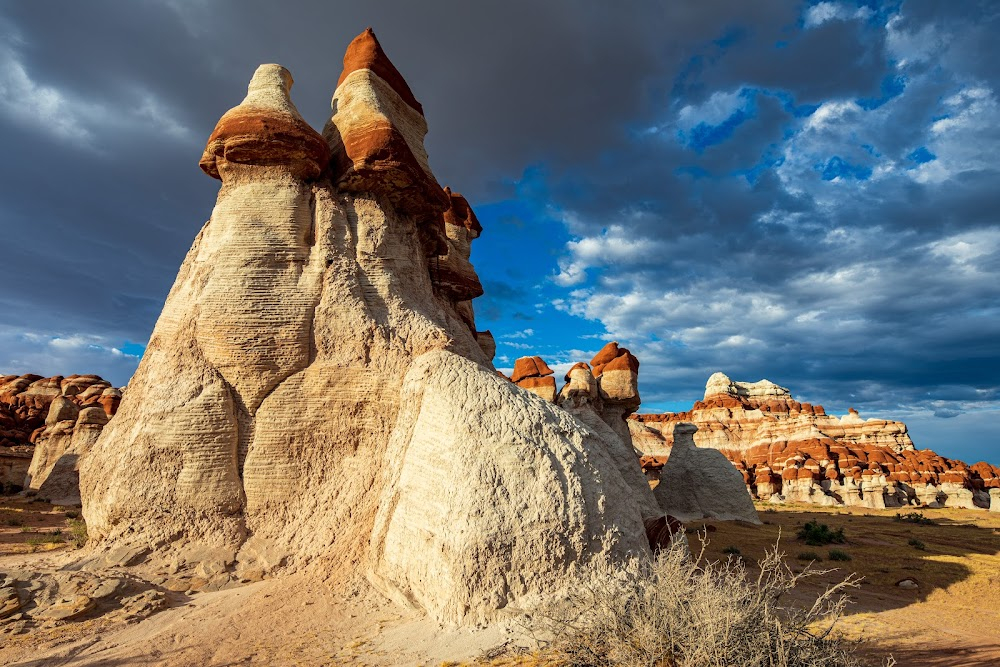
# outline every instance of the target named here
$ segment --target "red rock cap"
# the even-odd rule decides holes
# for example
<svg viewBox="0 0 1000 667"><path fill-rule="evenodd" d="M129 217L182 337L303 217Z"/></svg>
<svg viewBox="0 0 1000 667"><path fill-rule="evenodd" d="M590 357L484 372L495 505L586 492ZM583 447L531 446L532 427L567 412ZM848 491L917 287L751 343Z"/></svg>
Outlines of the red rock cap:
<svg viewBox="0 0 1000 667"><path fill-rule="evenodd" d="M627 370L638 373L639 365L639 360L625 348L620 348L620 355L606 364L601 373L614 370Z"/></svg>
<svg viewBox="0 0 1000 667"><path fill-rule="evenodd" d="M527 377L519 380L515 383L519 386L526 389L544 387L549 387L554 390L556 386L555 378L551 377Z"/></svg>
<svg viewBox="0 0 1000 667"><path fill-rule="evenodd" d="M536 356L532 357L523 357L516 360L511 379L514 383L519 383L522 379L530 377L540 377L550 375L554 373L540 357Z"/></svg>
<svg viewBox="0 0 1000 667"><path fill-rule="evenodd" d="M371 27L368 28L352 40L347 49L343 61L344 68L338 80L338 86L354 71L365 69L370 70L390 85L397 94L410 106L423 116L422 107L399 72L384 52Z"/></svg>
<svg viewBox="0 0 1000 667"><path fill-rule="evenodd" d="M575 370L581 369L589 371L591 370L589 365L584 362L577 362L568 370L564 377L564 381L569 382L571 373ZM636 417L636 414L631 416Z"/></svg>
<svg viewBox="0 0 1000 667"><path fill-rule="evenodd" d="M450 207L443 212L443 219L445 223L464 227L474 233L476 238L482 233L482 226L467 200L460 194L452 191L448 186L443 189L450 200Z"/></svg>
<svg viewBox="0 0 1000 667"><path fill-rule="evenodd" d="M603 366L619 355L617 341L613 341L606 344L592 359L590 363L592 367Z"/></svg>
<svg viewBox="0 0 1000 667"><path fill-rule="evenodd" d="M219 163L238 163L265 166L287 166L300 177L308 179L317 177L330 160L330 149L323 137L305 122L291 103L288 94L292 84L291 74L283 66L270 64L258 67L249 84L247 97L240 105L224 113L209 138L199 165L206 174L221 180Z"/></svg>

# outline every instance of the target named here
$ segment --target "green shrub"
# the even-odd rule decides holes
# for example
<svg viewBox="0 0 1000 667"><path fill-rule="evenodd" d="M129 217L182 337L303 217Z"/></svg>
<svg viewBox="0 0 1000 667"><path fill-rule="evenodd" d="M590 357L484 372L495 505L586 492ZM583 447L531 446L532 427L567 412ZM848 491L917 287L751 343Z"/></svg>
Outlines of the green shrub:
<svg viewBox="0 0 1000 667"><path fill-rule="evenodd" d="M797 560L807 561L811 561L822 562L822 557L818 553L809 551L810 552L802 552L797 555Z"/></svg>
<svg viewBox="0 0 1000 667"><path fill-rule="evenodd" d="M730 555L734 555L737 556L741 555L740 549L734 546L729 546L724 549L722 553Z"/></svg>
<svg viewBox="0 0 1000 667"><path fill-rule="evenodd" d="M926 550L926 546L923 542L915 538L913 538L908 541L908 544L916 549L921 550Z"/></svg>
<svg viewBox="0 0 1000 667"><path fill-rule="evenodd" d="M64 542L61 532L57 531L52 533L42 533L27 539L25 543L30 546L32 552L37 551L38 547L45 544L60 544Z"/></svg>
<svg viewBox="0 0 1000 667"><path fill-rule="evenodd" d="M898 522L905 522L923 525L934 525L935 522L920 512L911 512L904 514L896 513L894 520Z"/></svg>
<svg viewBox="0 0 1000 667"><path fill-rule="evenodd" d="M81 519L72 519L67 522L69 526L70 539L77 548L81 548L86 544L88 537L87 528L85 522Z"/></svg>
<svg viewBox="0 0 1000 667"><path fill-rule="evenodd" d="M830 529L826 524L821 524L814 520L808 522L798 531L797 535L798 539L803 540L807 545L814 546L821 546L833 543L841 543L845 542L844 532L842 528L835 530Z"/></svg>
<svg viewBox="0 0 1000 667"><path fill-rule="evenodd" d="M831 549L828 554L828 559L832 561L849 561L853 558L846 552L842 550L838 549Z"/></svg>

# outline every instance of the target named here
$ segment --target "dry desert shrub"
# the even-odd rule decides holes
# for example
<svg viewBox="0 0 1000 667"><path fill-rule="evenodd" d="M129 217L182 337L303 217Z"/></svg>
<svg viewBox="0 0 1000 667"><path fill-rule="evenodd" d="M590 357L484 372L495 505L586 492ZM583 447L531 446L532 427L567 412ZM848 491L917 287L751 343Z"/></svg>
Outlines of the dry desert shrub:
<svg viewBox="0 0 1000 667"><path fill-rule="evenodd" d="M847 602L845 590L859 586L856 574L825 590L808 609L783 603L783 598L804 579L824 572L810 569L796 574L785 563L785 557L775 546L759 564L760 573L752 577L741 558L730 558L723 562L701 563L690 555L685 544L677 543L640 568L640 577L626 579L607 573L576 589L565 607L548 611L536 626L552 636L550 647L567 665L596 667L845 667L863 664L853 654L859 644L839 638L832 631Z"/></svg>

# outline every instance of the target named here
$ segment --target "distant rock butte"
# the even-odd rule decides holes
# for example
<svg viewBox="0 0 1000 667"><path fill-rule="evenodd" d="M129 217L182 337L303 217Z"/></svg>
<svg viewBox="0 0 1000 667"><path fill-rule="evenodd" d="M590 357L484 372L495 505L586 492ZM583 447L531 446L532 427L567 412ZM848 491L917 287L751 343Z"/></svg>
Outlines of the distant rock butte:
<svg viewBox="0 0 1000 667"><path fill-rule="evenodd" d="M614 428L592 410L587 422L558 406L552 371L537 357L520 365L513 385L491 366L496 344L488 331L476 331L472 302L483 290L468 257L483 228L465 197L441 187L430 170L423 140L427 127L422 108L369 29L349 45L322 138L304 122L290 99L292 77L281 65L262 65L252 77L244 102L224 114L208 140L200 167L222 182L215 208L185 258L117 415L82 460L80 486L91 546L84 568L129 565L174 590L215 590L321 563L325 579L349 587L372 583L382 593L443 623L482 623L559 598L576 577L611 568L625 575L650 551L646 519L660 541L675 533L644 480L623 417L638 405L635 377L639 362L614 348L595 396Z"/></svg>
<svg viewBox="0 0 1000 667"><path fill-rule="evenodd" d="M829 416L821 406L795 401L788 389L764 380L754 383L735 382L720 372L709 378L703 400L697 401L689 412L635 415L628 422L635 448L643 454L642 463L650 477L656 479L660 467L668 460L674 442L673 429L677 423L693 423L699 430L692 436L697 447L720 450L741 474L751 494L762 500L883 508L916 505L993 509L1000 511L1000 469L981 461L973 466L940 456L929 450L916 450L903 422L861 418L853 408L844 417Z"/></svg>
<svg viewBox="0 0 1000 667"><path fill-rule="evenodd" d="M103 427L116 412L122 396L121 391L97 375L52 376L48 378L30 374L0 376L0 483L10 488L25 488L59 504L80 504L77 467L78 457L88 451Z"/></svg>

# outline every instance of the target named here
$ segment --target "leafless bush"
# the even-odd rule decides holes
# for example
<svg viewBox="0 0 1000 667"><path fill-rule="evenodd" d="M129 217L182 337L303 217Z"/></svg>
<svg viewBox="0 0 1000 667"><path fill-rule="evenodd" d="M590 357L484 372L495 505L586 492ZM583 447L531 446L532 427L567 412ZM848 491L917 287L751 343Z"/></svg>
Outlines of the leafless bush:
<svg viewBox="0 0 1000 667"><path fill-rule="evenodd" d="M639 566L641 576L624 578L608 572L575 589L567 606L546 613L539 627L553 637L550 647L569 665L593 667L850 667L863 664L853 655L858 643L837 638L832 632L847 603L845 591L858 586L859 578L854 574L823 592L808 609L780 603L804 578L826 572L809 569L796 574L785 563L785 557L776 546L759 562L760 574L750 577L742 558L704 564L691 557L685 545L679 541L648 564Z"/></svg>

